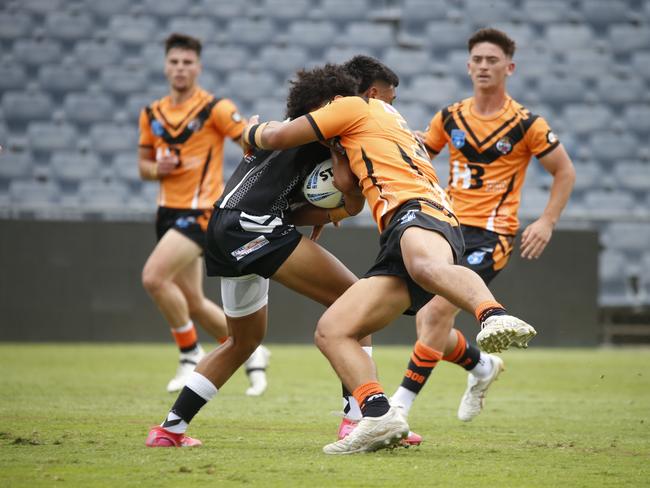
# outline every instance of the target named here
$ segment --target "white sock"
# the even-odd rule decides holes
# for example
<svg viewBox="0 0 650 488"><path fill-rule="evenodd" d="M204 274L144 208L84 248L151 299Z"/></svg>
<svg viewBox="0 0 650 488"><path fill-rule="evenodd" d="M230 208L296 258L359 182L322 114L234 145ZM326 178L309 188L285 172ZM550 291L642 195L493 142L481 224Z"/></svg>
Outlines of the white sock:
<svg viewBox="0 0 650 488"><path fill-rule="evenodd" d="M357 421L361 420L362 416L362 413L358 404L354 396L351 395L343 397L343 411L346 412L345 417L350 420ZM371 346L361 346L365 353L370 357L372 357L373 347Z"/></svg>
<svg viewBox="0 0 650 488"><path fill-rule="evenodd" d="M469 372L480 379L486 378L492 371L493 367L493 363L488 354L481 352L479 360L475 367Z"/></svg>
<svg viewBox="0 0 650 488"><path fill-rule="evenodd" d="M404 407L404 413L408 414L413 403L418 394L401 386L399 386L396 391L390 399L390 405L400 405Z"/></svg>

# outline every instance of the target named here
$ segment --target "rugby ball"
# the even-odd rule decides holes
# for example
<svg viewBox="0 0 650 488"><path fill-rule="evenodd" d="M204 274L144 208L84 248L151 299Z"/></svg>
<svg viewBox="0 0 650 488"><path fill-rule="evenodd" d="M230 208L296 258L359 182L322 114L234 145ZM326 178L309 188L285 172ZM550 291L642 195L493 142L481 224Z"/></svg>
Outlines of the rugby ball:
<svg viewBox="0 0 650 488"><path fill-rule="evenodd" d="M318 207L329 209L338 207L343 204L343 195L333 184L334 177L331 158L316 165L316 166L306 178L303 185L303 194L308 202Z"/></svg>

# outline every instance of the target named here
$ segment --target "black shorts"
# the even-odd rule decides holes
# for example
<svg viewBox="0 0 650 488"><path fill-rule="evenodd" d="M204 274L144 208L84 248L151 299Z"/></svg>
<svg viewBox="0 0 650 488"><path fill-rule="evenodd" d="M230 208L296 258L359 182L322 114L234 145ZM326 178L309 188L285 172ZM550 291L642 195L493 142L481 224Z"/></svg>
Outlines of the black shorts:
<svg viewBox="0 0 650 488"><path fill-rule="evenodd" d="M176 230L193 241L203 249L205 246L205 238L208 221L211 215L212 209L177 209L165 207L158 207L156 222L156 231L157 239L160 240L168 230L172 229Z"/></svg>
<svg viewBox="0 0 650 488"><path fill-rule="evenodd" d="M215 209L208 225L205 259L208 276L234 277L255 274L268 278L273 275L297 247L302 236L293 225L284 224L278 216L253 216L236 209Z"/></svg>
<svg viewBox="0 0 650 488"><path fill-rule="evenodd" d="M457 263L464 250L463 237L459 225L452 225L435 217L440 211L431 207L424 202L416 201L410 201L401 206L392 217L390 223L380 235L380 250L375 263L365 275L365 277L386 275L402 277L406 282L411 300L411 307L403 313L407 315L413 315L433 298L433 294L425 290L412 280L407 271L403 261L400 244L401 237L406 229L413 226L434 231L442 235L451 246L454 256L454 262Z"/></svg>
<svg viewBox="0 0 650 488"><path fill-rule="evenodd" d="M471 269L481 276L485 283L489 284L506 265L513 250L514 236L498 234L481 228L463 225L461 227L465 243L465 251L459 264Z"/></svg>

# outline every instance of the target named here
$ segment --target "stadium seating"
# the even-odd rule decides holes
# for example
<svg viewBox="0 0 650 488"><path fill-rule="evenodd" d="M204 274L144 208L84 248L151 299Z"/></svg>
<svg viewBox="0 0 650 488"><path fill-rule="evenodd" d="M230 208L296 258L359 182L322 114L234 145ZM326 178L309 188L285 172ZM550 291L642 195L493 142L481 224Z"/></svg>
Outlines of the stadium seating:
<svg viewBox="0 0 650 488"><path fill-rule="evenodd" d="M233 98L245 116L257 113L270 118L283 117L288 78L300 67L311 67L324 61L343 62L360 53L381 57L401 78L396 105L413 129L423 129L440 107L471 95L471 84L467 74L467 38L476 27L489 24L505 30L517 41L516 73L509 81L509 93L532 111L545 117L576 162L577 178L575 193L564 214L568 221L601 229L605 235L601 277L606 304L631 303L630 278L650 268L647 250L624 248L627 238L647 243L650 237L630 229L648 224L650 211L650 3L637 0L614 2L606 0L421 0L255 0L247 3L228 0L74 0L20 0L0 3L0 146L0 211L10 208L54 212L83 205L100 214L103 205L112 211L151 212L155 206L156 184L140 183L135 159L138 114L142 107L168 92L162 68L164 38L173 31L189 32L204 40L202 85L219 96ZM533 161L528 174L521 211L524 218L535 218L546 204L551 177ZM242 157L238 145L226 143L224 170L228 174ZM445 152L433 162L444 182L448 170ZM613 220L632 225L626 229L609 226ZM622 258L626 272L614 276ZM650 277L640 286L649 288Z"/></svg>

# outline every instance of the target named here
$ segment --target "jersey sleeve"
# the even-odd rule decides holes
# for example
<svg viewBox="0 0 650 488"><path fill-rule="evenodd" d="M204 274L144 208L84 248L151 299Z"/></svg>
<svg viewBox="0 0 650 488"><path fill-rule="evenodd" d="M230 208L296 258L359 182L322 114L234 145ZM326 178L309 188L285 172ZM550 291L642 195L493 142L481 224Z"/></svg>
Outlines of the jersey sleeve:
<svg viewBox="0 0 650 488"><path fill-rule="evenodd" d="M139 147L154 147L154 138L145 109L142 109L140 113L139 120Z"/></svg>
<svg viewBox="0 0 650 488"><path fill-rule="evenodd" d="M344 97L335 100L321 108L306 115L316 134L320 140L327 140L338 135L342 135L354 129L358 122L367 114L368 108L368 102L360 97Z"/></svg>
<svg viewBox="0 0 650 488"><path fill-rule="evenodd" d="M558 139L544 118L538 117L533 123L526 133L525 139L526 143L532 154L539 158L540 158L548 154L560 144Z"/></svg>
<svg viewBox="0 0 650 488"><path fill-rule="evenodd" d="M236 139L240 137L246 125L246 121L240 114L235 104L229 99L221 99L216 105L212 111L211 118L217 129L223 135L232 139Z"/></svg>
<svg viewBox="0 0 650 488"><path fill-rule="evenodd" d="M438 111L433 117L425 134L424 143L428 150L437 155L444 147L447 142L443 125L442 112Z"/></svg>

